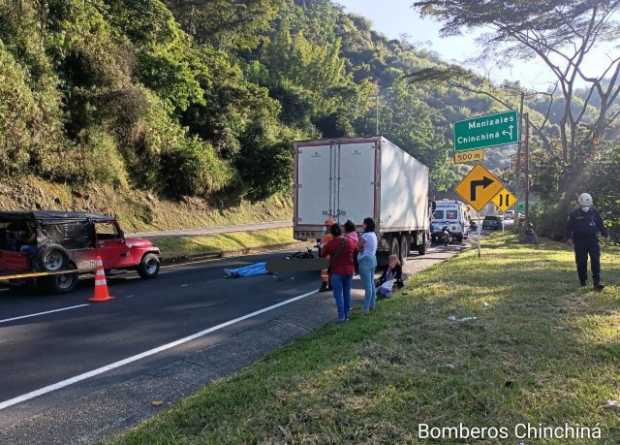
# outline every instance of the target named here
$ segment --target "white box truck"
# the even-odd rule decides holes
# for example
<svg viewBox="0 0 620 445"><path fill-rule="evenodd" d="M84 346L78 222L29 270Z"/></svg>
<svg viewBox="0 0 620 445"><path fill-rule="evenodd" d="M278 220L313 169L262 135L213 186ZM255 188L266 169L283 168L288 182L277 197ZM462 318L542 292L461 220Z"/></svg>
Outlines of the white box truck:
<svg viewBox="0 0 620 445"><path fill-rule="evenodd" d="M378 255L380 263L384 264L388 254L396 254L403 260L413 249L424 255L430 242L429 168L384 137L350 138L296 142L295 147L294 204L294 237L303 241L319 239L323 235L325 219L332 218L341 223L351 219L360 229L364 218L373 217L379 241Z"/></svg>

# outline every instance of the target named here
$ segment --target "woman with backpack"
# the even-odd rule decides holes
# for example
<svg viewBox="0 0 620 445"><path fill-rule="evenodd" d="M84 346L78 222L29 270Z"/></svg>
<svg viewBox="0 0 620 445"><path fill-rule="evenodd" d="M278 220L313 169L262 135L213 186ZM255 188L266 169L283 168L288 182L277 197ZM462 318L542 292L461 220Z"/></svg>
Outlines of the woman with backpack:
<svg viewBox="0 0 620 445"><path fill-rule="evenodd" d="M357 246L350 238L343 236L341 227L337 224L333 224L330 228L330 232L334 239L329 242L322 250L322 256L330 258L330 264L331 284L338 311L338 322L343 322L348 319L351 306L351 295L352 281L355 270L355 265L354 260L357 253Z"/></svg>

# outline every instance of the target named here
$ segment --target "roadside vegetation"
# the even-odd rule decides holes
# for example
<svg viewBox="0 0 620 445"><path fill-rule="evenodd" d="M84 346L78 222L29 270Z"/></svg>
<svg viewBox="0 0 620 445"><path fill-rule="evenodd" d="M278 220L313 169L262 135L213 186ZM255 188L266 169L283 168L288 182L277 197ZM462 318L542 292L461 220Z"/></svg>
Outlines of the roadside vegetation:
<svg viewBox="0 0 620 445"><path fill-rule="evenodd" d="M78 194L93 186L112 201L122 201L125 208L140 207L125 219L135 229L159 225L152 213L159 203L181 214L187 201L202 200L199 206L213 214L240 207L291 193L292 141L322 137L373 136L377 130L430 167L437 197L452 187L468 166L451 164L451 123L468 117L520 106L517 91L525 89L514 79L497 86L465 69L448 65L432 52L412 43L427 39L412 29L410 38L390 39L376 31L368 19L347 13L331 0L207 0L198 2L186 0L5 0L0 2L0 175L5 183L16 184L27 174L51 184L27 193L17 202L2 199L0 206L67 208L119 212L106 202L58 201L47 189L65 187ZM557 229L579 191L592 193L616 240L620 239L618 184L620 61L612 59L608 69L588 80L583 88L573 84L580 65L572 64L569 71L553 70L559 77L554 94L530 95L524 105L532 123L532 201L540 204L533 213L542 233L557 240L563 236ZM484 34L490 46L513 63L572 47L585 52L616 37L615 0L583 5L554 0L543 9L515 0L493 10L462 0L455 9L438 0L415 2L419 11L440 21L447 35L487 26L500 34ZM490 149L485 162L513 188L526 182L509 149ZM543 37L522 42L524 24L535 23ZM169 227L185 227L185 221L171 219ZM588 29L590 12L597 25Z"/></svg>
<svg viewBox="0 0 620 445"><path fill-rule="evenodd" d="M577 286L572 253L562 244L547 241L538 246L517 245L514 235L499 235L484 240L481 259L472 250L412 278L398 297L380 304L378 310L368 318L356 311L351 321L343 325L328 325L229 377L218 381L112 442L116 445L158 444L259 443L436 443L416 439L416 426L422 422L430 425L511 426L524 421L531 424L601 426L603 440L551 440L545 443L558 445L617 444L620 440L619 411L607 402L620 399L620 385L618 381L620 289L616 283L599 294ZM603 256L605 280L610 283L620 282L620 249L607 246ZM476 443L495 444L508 442L488 440Z"/></svg>
<svg viewBox="0 0 620 445"><path fill-rule="evenodd" d="M168 259L205 254L213 254L229 252L248 251L248 250L286 245L291 244L298 243L292 236L292 232L290 228L272 229L248 232L242 232L203 236L187 236L158 238L155 242L162 251L162 258L164 261Z"/></svg>
<svg viewBox="0 0 620 445"><path fill-rule="evenodd" d="M519 110L525 103L538 112L527 119L531 127L529 167L525 168L523 146L519 146L512 166L502 173L505 180L511 180L510 187L530 183L535 205L534 220L541 234L552 239L562 240L565 236L563 223L577 196L586 191L591 193L616 242L620 242L620 185L617 173L620 169L620 58L601 56L617 43L620 26L620 3L615 0L598 0L594 2L547 0L543 3L517 0L503 0L490 9L489 4L467 0L417 0L413 6L424 16L430 16L441 23L441 34L455 36L466 33L479 36L477 42L481 47L480 58L489 57L489 62L513 65L526 61L544 69L553 80L547 86L521 85L520 79L510 79L490 87L476 88L477 92L510 109ZM455 65L448 70L426 69L416 73L417 80L423 82L458 84L464 69ZM472 91L469 85L460 85L464 90ZM505 93L511 93L513 98L506 98Z"/></svg>
<svg viewBox="0 0 620 445"><path fill-rule="evenodd" d="M0 178L0 210L29 209L54 209L83 210L114 215L118 218L126 232L157 231L184 228L196 228L223 225L234 225L275 221L292 221L292 200L290 195L277 194L258 202L241 201L233 207L217 200L211 201L196 197L185 197L179 200L164 200L149 192L137 190L118 190L108 185L92 184L78 186L60 183L52 183L34 176L16 178Z"/></svg>
<svg viewBox="0 0 620 445"><path fill-rule="evenodd" d="M231 1L95 0L7 0L0 2L0 172L5 179L30 174L59 184L70 184L78 192L86 183L110 187L113 193L136 190L153 193L157 198L178 200L191 195L233 208L243 200L260 201L278 192L289 192L293 140L323 137L374 135L376 126L376 94L380 94L380 132L432 167L434 186L443 191L456 179L456 168L449 163L450 123L469 115L502 108L487 98L447 85L415 85L408 82L405 75L419 68L446 65L433 54L404 40L391 40L376 32L366 18L348 14L329 0L261 0ZM498 166L502 156L493 155L490 162ZM487 84L476 77L472 83Z"/></svg>

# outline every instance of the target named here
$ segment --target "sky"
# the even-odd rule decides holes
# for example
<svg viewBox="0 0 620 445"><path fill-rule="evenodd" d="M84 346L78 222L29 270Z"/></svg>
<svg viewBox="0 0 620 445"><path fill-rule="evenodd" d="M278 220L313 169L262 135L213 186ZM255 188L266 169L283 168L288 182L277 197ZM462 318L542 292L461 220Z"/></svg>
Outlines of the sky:
<svg viewBox="0 0 620 445"><path fill-rule="evenodd" d="M516 66L512 67L498 66L493 60L485 66L479 65L473 66L470 60L480 55L481 49L475 41L475 36L467 35L457 37L443 38L439 37L440 24L432 19L428 18L421 18L417 12L411 6L415 0L333 0L345 7L345 11L366 17L373 23L375 29L391 38L400 38L405 34L410 42L417 46L434 51L445 61L457 63L464 65L468 60L467 67L472 69L498 83L505 79L518 80L529 89L538 90L547 90L554 82L554 76L541 61L521 62ZM603 66L607 66L608 55L610 48L605 48L593 54L588 60L589 74L599 73L603 71Z"/></svg>

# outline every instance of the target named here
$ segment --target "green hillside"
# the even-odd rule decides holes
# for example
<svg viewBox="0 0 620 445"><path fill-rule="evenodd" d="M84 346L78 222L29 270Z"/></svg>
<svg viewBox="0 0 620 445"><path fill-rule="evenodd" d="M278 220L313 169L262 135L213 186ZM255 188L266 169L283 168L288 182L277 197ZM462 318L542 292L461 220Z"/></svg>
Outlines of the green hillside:
<svg viewBox="0 0 620 445"><path fill-rule="evenodd" d="M366 19L347 14L328 0L163 1L157 0L3 0L0 4L0 171L4 179L26 174L78 187L82 184L101 184L120 190L139 190L174 200L184 196L197 196L235 207L243 200L261 201L278 192L286 192L290 184L291 142L296 139L375 134L377 93L381 94L379 131L432 167L434 185L439 191L450 186L456 176L448 161L450 138L449 123L470 114L486 112L497 106L491 100L437 83L411 83L406 76L416 69L442 65L434 56L404 41L390 40L375 32Z"/></svg>

